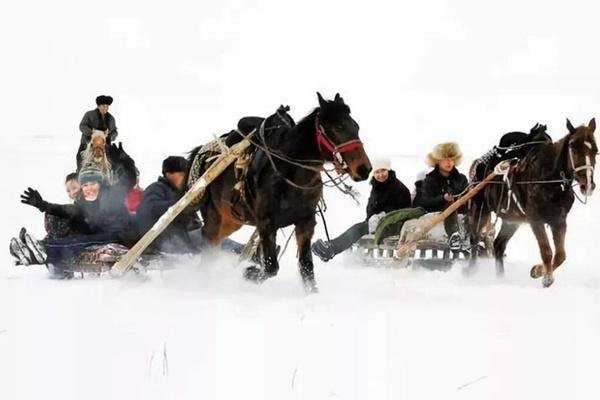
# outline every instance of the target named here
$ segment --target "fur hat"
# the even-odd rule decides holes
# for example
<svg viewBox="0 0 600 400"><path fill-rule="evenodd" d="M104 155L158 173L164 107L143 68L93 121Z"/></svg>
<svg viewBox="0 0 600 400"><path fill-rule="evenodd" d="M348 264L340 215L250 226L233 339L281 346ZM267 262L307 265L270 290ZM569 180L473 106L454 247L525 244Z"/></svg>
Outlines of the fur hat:
<svg viewBox="0 0 600 400"><path fill-rule="evenodd" d="M442 143L435 146L432 152L427 155L426 162L430 167L435 167L440 160L445 159L450 159L454 160L455 164L459 165L462 159L462 153L458 144L454 142L445 142L447 143Z"/></svg>
<svg viewBox="0 0 600 400"><path fill-rule="evenodd" d="M96 98L96 104L99 105L111 105L113 101L113 98L110 96L105 95L101 95L97 97Z"/></svg>
<svg viewBox="0 0 600 400"><path fill-rule="evenodd" d="M372 171L375 171L379 169L383 169L390 170L391 168L391 162L389 158L383 157L377 157L379 158L375 158L371 161Z"/></svg>
<svg viewBox="0 0 600 400"><path fill-rule="evenodd" d="M163 175L168 172L172 173L175 172L186 172L188 162L184 157L178 156L168 156L163 162L162 167L162 171Z"/></svg>
<svg viewBox="0 0 600 400"><path fill-rule="evenodd" d="M90 182L96 182L101 183L105 180L101 170L95 166L91 165L87 165L89 166L85 166L79 171L78 178L80 185L83 185Z"/></svg>

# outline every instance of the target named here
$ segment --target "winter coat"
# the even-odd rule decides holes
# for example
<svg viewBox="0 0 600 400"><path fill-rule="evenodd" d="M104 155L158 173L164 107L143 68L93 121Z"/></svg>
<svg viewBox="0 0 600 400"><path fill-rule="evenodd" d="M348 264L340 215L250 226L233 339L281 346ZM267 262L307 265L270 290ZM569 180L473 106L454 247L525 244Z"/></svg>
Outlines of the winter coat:
<svg viewBox="0 0 600 400"><path fill-rule="evenodd" d="M108 136L107 138L108 142L114 142L118 134L114 117L108 112L103 116L98 109L94 109L85 113L80 123L79 128L82 134L81 139L81 147L85 146L90 140L92 135L93 130L108 131Z"/></svg>
<svg viewBox="0 0 600 400"><path fill-rule="evenodd" d="M432 172L427 174L421 185L417 187L416 195L412 205L415 207L421 207L430 212L442 211L449 204L444 198L444 194L449 193L455 196L462 193L468 187L468 181L465 175L461 174L455 167L448 177L444 177L439 171L437 165ZM465 212L462 208L460 211Z"/></svg>
<svg viewBox="0 0 600 400"><path fill-rule="evenodd" d="M182 193L176 189L163 177L159 177L157 181L148 186L144 191L142 196L142 200L137 209L136 214L137 225L140 234L146 233L170 207L176 203L181 197ZM160 247L161 242L168 240L170 236L175 236L181 241L188 244L190 240L187 231L201 228L201 223L198 216L195 212L183 211L157 239L158 247Z"/></svg>
<svg viewBox="0 0 600 400"><path fill-rule="evenodd" d="M367 220L373 215L383 212L388 212L404 208L411 207L411 197L410 192L406 186L396 177L395 171L389 169L388 178L383 182L379 182L373 178L371 180L372 190L368 202L366 211L367 215Z"/></svg>
<svg viewBox="0 0 600 400"><path fill-rule="evenodd" d="M43 211L48 212L46 213L69 219L74 229L85 234L93 234L110 233L122 238L121 244L130 245L137 240L137 233L131 216L127 210L121 196L117 196L115 192L109 187L102 187L96 200L92 201L88 201L84 199L77 200L74 204L68 204L64 205L48 203Z"/></svg>

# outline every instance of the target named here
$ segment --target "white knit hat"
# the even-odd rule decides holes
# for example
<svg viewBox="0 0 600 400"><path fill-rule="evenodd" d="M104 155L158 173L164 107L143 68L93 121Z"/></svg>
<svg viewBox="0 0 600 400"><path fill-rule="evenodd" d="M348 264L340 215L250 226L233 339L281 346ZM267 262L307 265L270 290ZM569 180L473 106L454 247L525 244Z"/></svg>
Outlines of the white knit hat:
<svg viewBox="0 0 600 400"><path fill-rule="evenodd" d="M391 162L389 158L383 157L377 157L379 158L375 158L371 161L372 171L375 171L379 169L383 169L390 170L391 168Z"/></svg>

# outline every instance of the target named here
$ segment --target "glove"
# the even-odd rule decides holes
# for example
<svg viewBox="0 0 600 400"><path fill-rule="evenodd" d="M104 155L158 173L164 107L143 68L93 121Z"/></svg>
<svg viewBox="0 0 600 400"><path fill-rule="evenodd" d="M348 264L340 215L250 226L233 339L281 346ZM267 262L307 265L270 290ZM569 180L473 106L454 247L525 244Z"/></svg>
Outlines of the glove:
<svg viewBox="0 0 600 400"><path fill-rule="evenodd" d="M27 204L37 208L42 212L46 211L48 202L44 201L43 199L37 190L35 190L29 187L20 197L23 204Z"/></svg>
<svg viewBox="0 0 600 400"><path fill-rule="evenodd" d="M371 216L368 221L368 225L369 233L374 233L378 225L381 220L385 215L385 212L380 212L382 213L376 214Z"/></svg>

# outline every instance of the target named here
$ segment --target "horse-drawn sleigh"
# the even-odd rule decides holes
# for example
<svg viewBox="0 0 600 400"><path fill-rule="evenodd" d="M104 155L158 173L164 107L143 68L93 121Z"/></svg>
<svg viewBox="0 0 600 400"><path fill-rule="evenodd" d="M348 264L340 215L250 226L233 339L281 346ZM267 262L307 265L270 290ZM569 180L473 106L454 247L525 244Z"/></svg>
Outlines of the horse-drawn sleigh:
<svg viewBox="0 0 600 400"><path fill-rule="evenodd" d="M147 247L178 214L188 207L201 211L204 222L202 234L209 243L217 244L245 224L256 225L260 246L260 265L252 265L244 271L244 278L258 283L276 275L279 268L275 241L277 229L291 225L295 226L300 272L305 289L310 292L317 290L310 244L316 222L315 213L323 188L321 173L326 162L332 163L339 173L346 173L357 182L369 177L371 165L358 136L358 125L350 116L350 109L338 94L333 101L326 101L318 94L319 106L297 124L283 109L266 119L253 117L243 119L236 129L207 145L192 150L187 178L188 192L125 254L122 248L111 253L118 260L111 270L118 277L137 262ZM505 246L521 222L529 223L538 241L543 262L533 267L530 275L535 278L543 277L543 286L549 286L553 281L553 272L565 259L564 239L566 230L566 218L575 198L572 182L578 184L583 195L590 196L594 188L593 173L598 149L594 138L595 122L593 118L588 125L575 128L567 121L569 133L558 141L532 142L526 145L521 158L504 161L499 169L494 163L487 162L477 164L473 174L472 189L439 215L428 215L405 223L399 234L377 240L373 237L363 237L354 249L367 260L408 266L416 262L443 268L457 260L468 259L470 269L482 254L495 256L498 274L502 274ZM452 247L436 225L468 200L468 215L460 221L460 228L469 239L469 244ZM496 238L490 224L492 212L504 221ZM554 258L544 228L546 224L552 229L556 251Z"/></svg>

